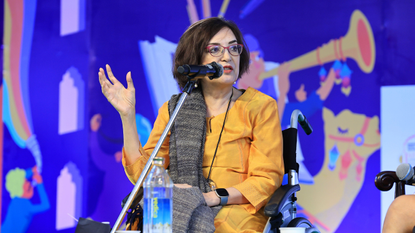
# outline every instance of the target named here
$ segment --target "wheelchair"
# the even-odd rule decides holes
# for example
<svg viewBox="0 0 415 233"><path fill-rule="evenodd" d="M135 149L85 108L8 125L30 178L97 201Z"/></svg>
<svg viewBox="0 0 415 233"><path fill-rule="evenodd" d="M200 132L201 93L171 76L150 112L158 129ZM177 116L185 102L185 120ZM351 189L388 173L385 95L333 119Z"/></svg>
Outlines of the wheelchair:
<svg viewBox="0 0 415 233"><path fill-rule="evenodd" d="M312 134L312 128L303 114L298 110L293 110L290 121L290 127L282 131L283 139L283 151L285 174L288 174L288 184L283 185L276 190L264 208L265 215L269 217L268 221L263 232L266 233L280 233L279 228L282 227L306 227L306 233L321 233L310 221L305 218L296 216L297 212L296 199L296 192L300 191L300 187L298 179L299 169L299 165L296 161L297 132L297 125L300 124L307 135Z"/></svg>

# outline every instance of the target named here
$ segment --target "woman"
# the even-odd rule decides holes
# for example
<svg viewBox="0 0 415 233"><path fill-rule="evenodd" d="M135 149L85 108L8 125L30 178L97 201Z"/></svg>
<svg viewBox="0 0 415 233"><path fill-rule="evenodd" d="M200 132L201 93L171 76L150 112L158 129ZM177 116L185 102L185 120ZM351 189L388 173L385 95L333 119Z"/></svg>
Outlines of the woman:
<svg viewBox="0 0 415 233"><path fill-rule="evenodd" d="M209 18L197 22L190 26L180 39L175 54L173 74L182 89L186 83L188 78L176 72L178 66L186 64L196 64L205 65L215 61L224 67L224 73L219 79L210 80L207 76L200 79L197 87L188 98L181 109L173 127L157 155L164 157L175 185L180 188L199 187L208 206L223 206L215 217L214 224L217 232L262 232L267 219L261 209L266 203L272 193L280 186L284 172L282 152L282 138L277 106L274 99L254 89L240 90L233 88L234 84L249 68L249 53L239 29L234 23L221 18ZM130 71L126 77L128 85L127 89L114 77L108 64L106 69L113 86L107 79L103 68L98 72L103 93L120 114L122 120L124 137L123 164L130 180L134 183L138 178L168 121L179 96L174 96L161 107L152 132L144 149L140 144L135 124L135 92ZM212 183L218 188L216 192L211 190Z"/></svg>

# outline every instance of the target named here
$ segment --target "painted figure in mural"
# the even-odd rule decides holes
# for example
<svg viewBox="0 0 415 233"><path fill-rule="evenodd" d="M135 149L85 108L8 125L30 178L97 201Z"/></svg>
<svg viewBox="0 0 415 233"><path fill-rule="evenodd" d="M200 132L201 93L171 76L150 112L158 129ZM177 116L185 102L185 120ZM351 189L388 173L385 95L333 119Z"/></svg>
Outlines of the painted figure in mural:
<svg viewBox="0 0 415 233"><path fill-rule="evenodd" d="M157 155L164 157L169 168L172 180L176 183L175 191L180 192L181 188L196 189L206 204L212 208L213 214L219 211L214 220L214 230L221 232L228 232L249 230L262 231L267 220L261 210L268 198L281 184L284 171L282 153L282 137L277 105L274 99L252 88L245 89L237 89L232 86L249 68L249 51L239 30L235 24L222 18L210 18L196 22L190 26L180 39L175 55L174 66L174 76L182 89L188 78L176 72L178 66L186 64L198 64L203 65L216 62L224 66L224 74L218 79L210 80L207 76L200 79L198 85L187 99L176 119L175 124ZM115 77L107 64L108 81L103 68L98 72L103 93L120 114L122 120L124 137L123 164L127 174L132 182L136 182L142 170L166 125L178 99L177 95L161 107L148 141L143 148L139 142L134 119L135 107L135 92L130 71L126 77L128 86L126 89ZM223 191L221 199L211 188L212 183ZM173 205L176 212L179 205Z"/></svg>
<svg viewBox="0 0 415 233"><path fill-rule="evenodd" d="M415 195L403 195L396 198L392 203L387 211L382 231L382 233L412 233L415 225Z"/></svg>
<svg viewBox="0 0 415 233"><path fill-rule="evenodd" d="M95 220L100 221L106 221L115 220L121 207L118 201L123 199L130 190L130 186L124 180L125 175L122 169L116 169L118 163L121 163L121 156L122 158L121 150L113 154L113 155L105 153L100 147L98 139L99 135L98 131L101 125L102 117L100 114L95 114L90 121L90 126L91 130L89 140L90 153L92 161L98 168L104 172L103 183L103 188L99 196L93 197L98 199L96 207L90 217ZM117 188L114 188L114 184L117 184ZM113 211L106 211L111 210Z"/></svg>
<svg viewBox="0 0 415 233"><path fill-rule="evenodd" d="M97 205L90 217L95 220L100 221L115 221L121 209L120 201L131 191L131 185L125 177L125 173L117 164L121 163L122 154L121 150L111 155L103 151L99 144L98 138L99 136L99 129L102 122L102 118L101 114L95 114L90 121L90 126L91 130L89 139L90 152L93 163L101 170L105 172L103 179L103 188L98 197L93 197L98 199ZM148 137L149 131L151 130L151 126L149 122L139 114L136 114L137 130L140 137L140 142L146 142ZM114 189L114 184L118 185Z"/></svg>
<svg viewBox="0 0 415 233"><path fill-rule="evenodd" d="M24 170L19 168L14 169L9 171L6 176L6 189L9 193L12 200L9 205L5 219L2 225L2 232L24 233L28 228L32 220L33 216L39 213L44 212L50 208L50 204L43 183L42 177L37 170L36 166L32 168ZM33 204L30 200L33 196L35 187L36 187L41 202L38 204ZM34 187L31 182L31 179L37 183L37 185Z"/></svg>
<svg viewBox="0 0 415 233"><path fill-rule="evenodd" d="M287 96L290 89L290 63L288 62L281 64L269 61L264 61L264 53L260 46L259 41L252 34L246 34L244 38L250 49L250 63L249 72L244 74L242 78L237 83L237 88L243 88L252 87L257 89L264 93L269 95L277 100L280 119L283 128L289 126L291 114L295 109L300 109L305 116L310 117L316 112L323 108L323 104L331 92L334 84L336 76L333 67L329 72L324 82L321 82L320 88L311 92L308 96L305 90L305 85L301 84L300 88L294 92L297 102L289 101ZM297 140L297 161L302 169L299 170L299 178L301 183L309 184L313 184L314 182L313 178L303 163L304 159L302 152L299 137ZM278 74L269 79L262 80L259 78L262 73L278 67Z"/></svg>
<svg viewBox="0 0 415 233"><path fill-rule="evenodd" d="M376 116L370 118L363 114L354 113L347 109L340 112L336 117L330 109L323 108L323 112L325 143L325 155L323 165L318 173L314 176L315 184L301 186L302 191L297 194L299 205L305 210L299 210L298 212L306 215L311 221L315 221L321 228L321 232L335 232L352 205L356 197L359 193L363 185L366 169L367 160L372 154L380 148L379 118ZM312 199L308 198L309 196L318 197Z"/></svg>
<svg viewBox="0 0 415 233"><path fill-rule="evenodd" d="M248 34L244 37L250 49L250 62L249 72L244 74L243 78L239 80L237 84L238 88L242 88L253 87L273 97L278 100L279 115L283 126L289 125L292 111L296 109L300 109L304 115L308 117L314 114L317 110L321 110L324 102L331 92L335 81L335 72L331 68L325 81L321 83L321 87L318 89L311 92L308 97L305 89L305 85L301 84L300 88L294 92L298 102L288 101L287 95L290 90L290 63L288 62L281 64L274 62L264 61L264 53L259 44L258 40L252 34ZM259 78L261 74L278 66L278 74L269 79L262 80Z"/></svg>

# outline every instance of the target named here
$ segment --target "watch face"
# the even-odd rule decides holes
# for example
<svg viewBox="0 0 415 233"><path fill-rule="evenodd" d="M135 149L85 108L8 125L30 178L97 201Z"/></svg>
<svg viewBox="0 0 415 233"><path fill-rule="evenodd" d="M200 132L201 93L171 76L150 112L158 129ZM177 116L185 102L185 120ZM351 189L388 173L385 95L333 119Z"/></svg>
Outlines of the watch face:
<svg viewBox="0 0 415 233"><path fill-rule="evenodd" d="M220 196L229 196L229 195L226 189L220 188L218 189L216 189L217 194Z"/></svg>

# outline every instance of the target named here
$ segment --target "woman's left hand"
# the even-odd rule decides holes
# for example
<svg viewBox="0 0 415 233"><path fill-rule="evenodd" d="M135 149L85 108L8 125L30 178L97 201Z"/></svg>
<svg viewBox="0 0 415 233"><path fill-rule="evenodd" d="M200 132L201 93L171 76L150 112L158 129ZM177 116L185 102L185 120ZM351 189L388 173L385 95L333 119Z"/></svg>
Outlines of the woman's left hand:
<svg viewBox="0 0 415 233"><path fill-rule="evenodd" d="M211 192L205 193L203 193L203 194L205 201L209 207L219 205L220 201L219 197L212 191ZM175 187L180 188L190 188L193 187L187 184L174 184Z"/></svg>
<svg viewBox="0 0 415 233"><path fill-rule="evenodd" d="M212 206L216 206L220 204L220 200L218 196L213 192L215 191L210 191L212 192L204 193L203 194L204 198L206 202L207 206L211 207Z"/></svg>

